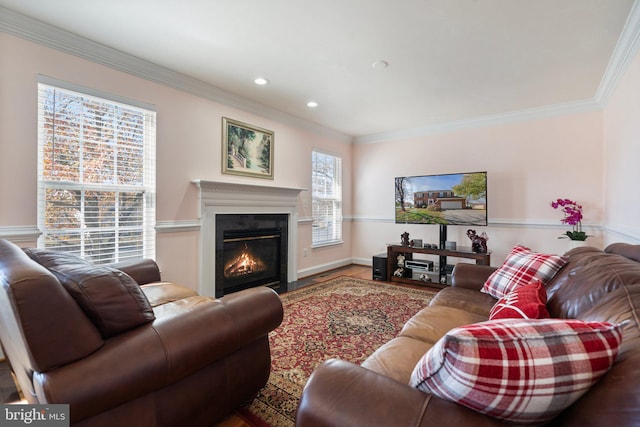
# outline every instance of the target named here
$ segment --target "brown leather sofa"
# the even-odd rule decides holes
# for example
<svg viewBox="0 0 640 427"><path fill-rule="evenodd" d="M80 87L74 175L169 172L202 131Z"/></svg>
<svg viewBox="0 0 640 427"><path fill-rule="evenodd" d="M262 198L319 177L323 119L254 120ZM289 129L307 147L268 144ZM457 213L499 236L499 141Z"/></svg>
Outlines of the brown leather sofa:
<svg viewBox="0 0 640 427"><path fill-rule="evenodd" d="M216 299L200 296L191 289L161 280L159 269L155 262L147 260L108 267L95 266L69 254L21 248L5 240L0 240L0 339L23 395L30 404L69 404L72 426L210 426L240 405L252 399L266 383L270 372L270 354L268 333L281 323L283 312L279 297L272 289L261 287L235 293Z"/></svg>
<svg viewBox="0 0 640 427"><path fill-rule="evenodd" d="M495 299L478 291L495 268L468 264L458 264L453 271L453 285L440 291L428 306L409 320L400 334L377 350L360 366L340 360L329 360L319 367L309 379L299 404L296 422L296 427L427 426L496 426L509 425L504 422L408 386L412 370L423 354L441 337L454 327L487 320ZM620 352L612 369L582 397L548 424L552 426L601 426L632 427L640 424L640 246L618 243L609 246L603 251L589 247L578 248L566 253L570 260L546 287L548 296L547 309L552 317L618 323L626 320Z"/></svg>

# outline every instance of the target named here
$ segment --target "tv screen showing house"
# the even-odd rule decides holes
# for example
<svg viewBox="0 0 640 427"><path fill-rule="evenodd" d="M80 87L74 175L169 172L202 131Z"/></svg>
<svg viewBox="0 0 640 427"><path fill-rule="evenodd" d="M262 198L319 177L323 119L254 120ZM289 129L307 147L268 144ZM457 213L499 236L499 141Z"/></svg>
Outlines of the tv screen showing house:
<svg viewBox="0 0 640 427"><path fill-rule="evenodd" d="M429 224L486 226L488 222L487 215L487 172L482 172L413 176L395 178L395 222L406 224Z"/></svg>

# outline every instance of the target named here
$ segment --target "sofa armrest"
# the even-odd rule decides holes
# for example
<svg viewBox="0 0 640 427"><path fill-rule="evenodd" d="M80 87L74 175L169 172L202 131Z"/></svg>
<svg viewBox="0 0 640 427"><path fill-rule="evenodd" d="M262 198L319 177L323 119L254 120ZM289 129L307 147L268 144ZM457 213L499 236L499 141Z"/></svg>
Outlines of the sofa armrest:
<svg viewBox="0 0 640 427"><path fill-rule="evenodd" d="M459 263L455 265L452 274L452 286L462 288L477 290L479 291L483 286L488 277L497 269L495 267L489 266L466 263Z"/></svg>
<svg viewBox="0 0 640 427"><path fill-rule="evenodd" d="M134 279L139 285L161 281L161 276L159 268L156 262L150 259L138 259L134 260L110 264L109 266L124 272Z"/></svg>
<svg viewBox="0 0 640 427"><path fill-rule="evenodd" d="M478 413L452 402L448 402L352 363L333 359L324 363L314 371L304 389L298 408L296 418L296 427L351 427L374 426L401 426L405 427L424 426L488 427L505 426L501 421Z"/></svg>

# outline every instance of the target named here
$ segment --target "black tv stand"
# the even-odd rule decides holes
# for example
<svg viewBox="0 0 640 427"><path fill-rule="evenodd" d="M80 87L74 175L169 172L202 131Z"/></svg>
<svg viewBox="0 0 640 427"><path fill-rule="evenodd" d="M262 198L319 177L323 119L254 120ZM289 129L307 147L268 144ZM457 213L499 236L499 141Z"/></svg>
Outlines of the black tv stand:
<svg viewBox="0 0 640 427"><path fill-rule="evenodd" d="M441 249L445 249L446 247L447 233L447 225L443 224L440 224L439 243L439 248Z"/></svg>

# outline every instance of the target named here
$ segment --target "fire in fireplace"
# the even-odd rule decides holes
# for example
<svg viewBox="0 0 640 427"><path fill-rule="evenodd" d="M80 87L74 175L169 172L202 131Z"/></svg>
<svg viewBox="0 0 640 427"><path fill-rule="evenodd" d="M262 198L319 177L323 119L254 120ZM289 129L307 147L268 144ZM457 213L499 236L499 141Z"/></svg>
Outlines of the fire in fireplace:
<svg viewBox="0 0 640 427"><path fill-rule="evenodd" d="M249 253L248 246L246 245L241 255L225 264L224 275L225 279L228 279L245 275L251 274L257 271L262 271L264 268L264 264L261 259L255 258Z"/></svg>
<svg viewBox="0 0 640 427"><path fill-rule="evenodd" d="M225 231L223 251L224 274L224 291L232 291L241 288L262 285L273 286L279 284L280 251L281 229L267 229L265 230L253 230Z"/></svg>
<svg viewBox="0 0 640 427"><path fill-rule="evenodd" d="M269 286L278 290L282 284L286 285L287 265L287 251L286 217L274 219L274 215L221 215L228 218L221 218L220 228L216 230L217 239L216 252L216 297L232 292L256 286ZM284 220L285 228L281 227Z"/></svg>

